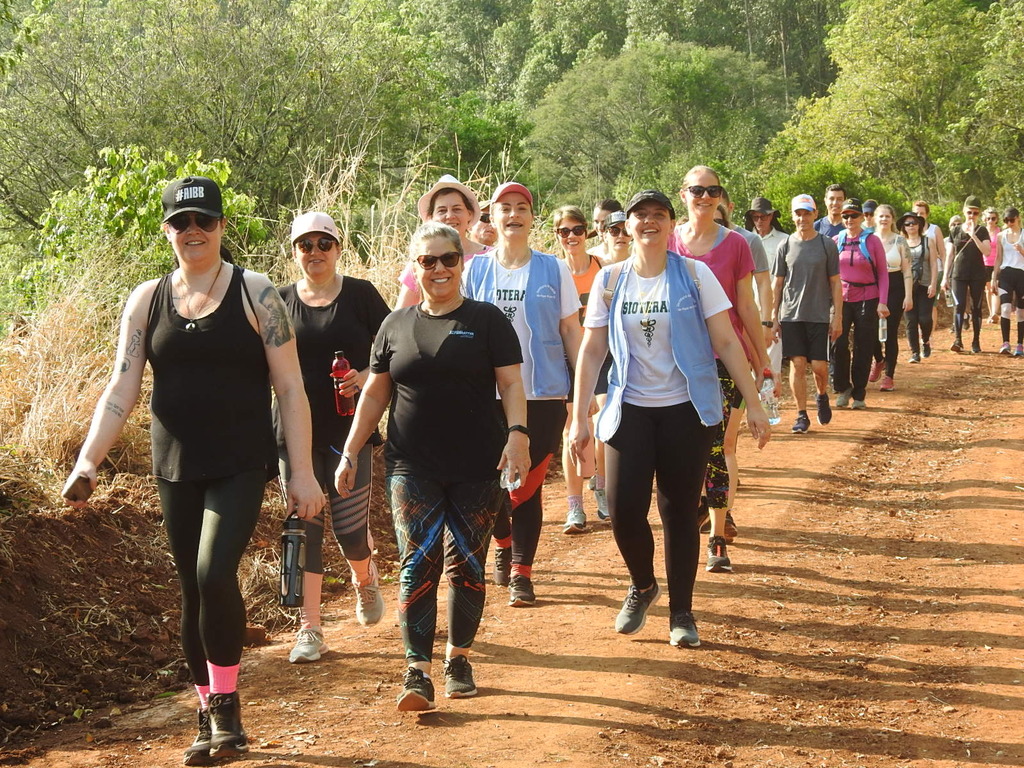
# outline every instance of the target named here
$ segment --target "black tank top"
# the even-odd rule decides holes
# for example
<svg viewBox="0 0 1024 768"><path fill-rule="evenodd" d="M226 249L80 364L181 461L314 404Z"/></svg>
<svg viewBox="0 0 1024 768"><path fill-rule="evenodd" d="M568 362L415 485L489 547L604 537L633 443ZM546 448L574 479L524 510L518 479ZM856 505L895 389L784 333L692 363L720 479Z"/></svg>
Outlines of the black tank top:
<svg viewBox="0 0 1024 768"><path fill-rule="evenodd" d="M150 309L147 336L147 357L155 375L151 400L153 471L156 476L173 482L225 477L258 468L267 468L269 478L276 474L276 456L271 419L269 371L262 341L247 319L243 303L243 270L235 265L229 287L219 307L209 315L194 321L195 330L186 330L187 321L173 308L171 274L160 279Z"/></svg>

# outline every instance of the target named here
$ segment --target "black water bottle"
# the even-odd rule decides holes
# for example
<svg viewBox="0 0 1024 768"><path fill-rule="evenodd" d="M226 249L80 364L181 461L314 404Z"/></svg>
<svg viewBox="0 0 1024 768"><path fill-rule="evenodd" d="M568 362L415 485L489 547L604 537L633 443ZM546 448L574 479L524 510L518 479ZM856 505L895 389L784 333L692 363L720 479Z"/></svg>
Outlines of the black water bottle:
<svg viewBox="0 0 1024 768"><path fill-rule="evenodd" d="M301 607L303 603L303 586L305 559L306 536L303 522L293 513L285 519L281 536L280 592L279 597L280 605L286 607Z"/></svg>

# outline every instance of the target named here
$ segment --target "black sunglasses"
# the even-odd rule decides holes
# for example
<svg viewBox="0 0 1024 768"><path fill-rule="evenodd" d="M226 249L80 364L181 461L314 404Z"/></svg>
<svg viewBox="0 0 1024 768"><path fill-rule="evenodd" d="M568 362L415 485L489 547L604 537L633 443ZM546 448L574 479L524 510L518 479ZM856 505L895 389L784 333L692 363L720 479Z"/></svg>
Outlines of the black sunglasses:
<svg viewBox="0 0 1024 768"><path fill-rule="evenodd" d="M580 236L584 235L587 231L587 227L584 225L577 225L571 228L567 227L560 227L555 229L555 232L562 238L566 238L571 235Z"/></svg>
<svg viewBox="0 0 1024 768"><path fill-rule="evenodd" d="M315 242L309 238L304 238L295 242L295 246L304 254L309 254L313 252L314 246L322 252L329 252L338 242L330 237L322 236Z"/></svg>
<svg viewBox="0 0 1024 768"><path fill-rule="evenodd" d="M193 223L205 232L211 232L215 230L222 217L217 217L195 212L183 212L174 215L167 219L167 224L177 233L186 232Z"/></svg>
<svg viewBox="0 0 1024 768"><path fill-rule="evenodd" d="M849 213L844 213L840 215L843 220L852 220L861 218L862 214L858 212L851 212Z"/></svg>
<svg viewBox="0 0 1024 768"><path fill-rule="evenodd" d="M629 236L629 233L625 226L614 225L610 225L604 230L608 233L614 238L617 238L621 236Z"/></svg>
<svg viewBox="0 0 1024 768"><path fill-rule="evenodd" d="M462 255L455 251L450 251L439 256L429 255L420 255L414 259L424 270L431 270L436 268L436 265L439 260L446 268L453 268L462 261Z"/></svg>
<svg viewBox="0 0 1024 768"><path fill-rule="evenodd" d="M718 198L722 196L724 192L724 188L719 185L704 186L698 185L694 185L686 188L686 191L694 197L699 198L706 194L712 198Z"/></svg>
<svg viewBox="0 0 1024 768"><path fill-rule="evenodd" d="M482 213L479 217L479 221L485 224L490 224L491 218L489 213Z"/></svg>

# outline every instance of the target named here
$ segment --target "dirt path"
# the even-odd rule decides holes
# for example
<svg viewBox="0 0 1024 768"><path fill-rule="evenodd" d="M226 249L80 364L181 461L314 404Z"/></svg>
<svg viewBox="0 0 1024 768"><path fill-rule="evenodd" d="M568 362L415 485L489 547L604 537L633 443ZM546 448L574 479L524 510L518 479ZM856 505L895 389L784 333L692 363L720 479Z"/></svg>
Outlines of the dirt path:
<svg viewBox="0 0 1024 768"><path fill-rule="evenodd" d="M396 713L394 702L403 663L396 623L364 630L354 621L347 597L329 607L326 634L333 651L315 666L287 665L290 636L246 654L243 666L244 717L254 749L247 762L262 766L505 767L532 765L609 766L1024 766L1024 528L1021 511L1024 494L1024 361L987 354L963 357L939 350L920 366L900 365L895 394L868 393L868 412L838 412L832 424L799 437L787 433L794 413L787 411L777 439L758 455L746 437L741 443L742 487L736 513L741 535L732 549L734 575L699 573L694 604L704 646L683 652L668 646L665 600L635 639L616 635L611 627L628 582L608 526L595 525L587 536L560 535L561 493L551 494L536 581L540 602L533 610L506 608L503 590L491 589L474 659L480 696L457 702L439 697L438 712L420 716ZM192 734L192 697L183 694L51 732L0 761L47 767L176 765ZM996 349L995 331L986 326L983 345Z"/></svg>

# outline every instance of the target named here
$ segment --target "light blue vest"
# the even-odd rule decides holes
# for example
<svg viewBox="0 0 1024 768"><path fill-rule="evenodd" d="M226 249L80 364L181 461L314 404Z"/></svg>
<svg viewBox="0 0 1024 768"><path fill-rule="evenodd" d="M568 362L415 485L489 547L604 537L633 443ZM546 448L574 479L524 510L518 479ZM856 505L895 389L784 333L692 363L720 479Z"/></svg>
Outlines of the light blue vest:
<svg viewBox="0 0 1024 768"><path fill-rule="evenodd" d="M568 395L570 379L566 364L564 345L559 329L561 319L561 273L558 259L554 256L533 250L530 262L524 306L529 336L528 350L523 350L523 354L529 354L533 364L532 394L538 398L563 398ZM464 278L465 288L468 297L480 301L496 304L496 251L476 255L470 262Z"/></svg>
<svg viewBox="0 0 1024 768"><path fill-rule="evenodd" d="M671 339L674 362L685 378L690 398L704 426L714 426L722 421L723 403L715 356L704 317L698 288L691 277L682 257L669 250L667 268ZM631 259L626 262L614 291L609 308L608 340L613 362L609 375L607 399L597 418L596 437L605 443L612 438L619 427L623 397L630 358L627 338L622 323L623 286L634 265Z"/></svg>

